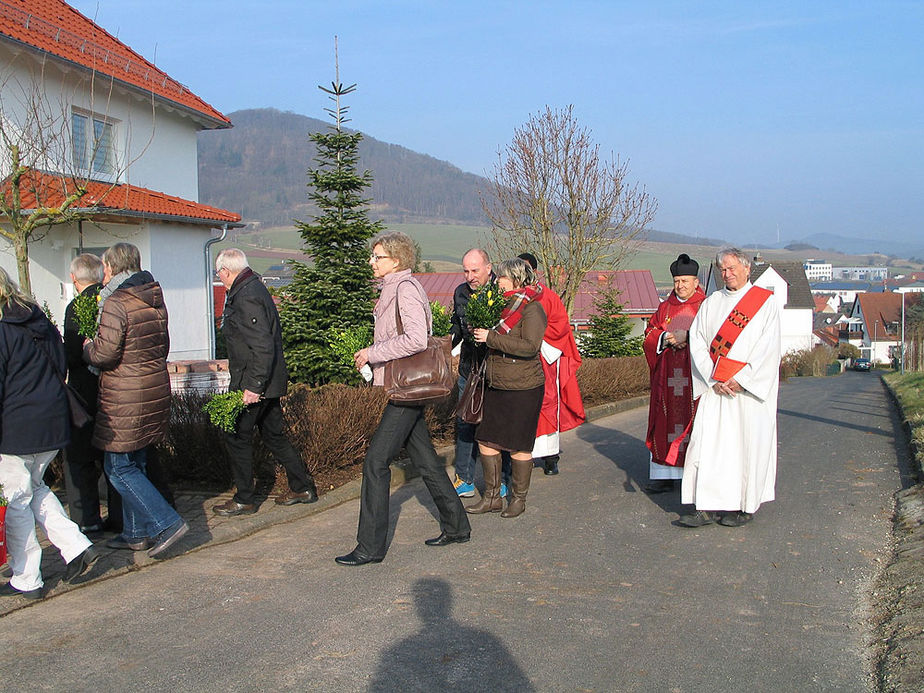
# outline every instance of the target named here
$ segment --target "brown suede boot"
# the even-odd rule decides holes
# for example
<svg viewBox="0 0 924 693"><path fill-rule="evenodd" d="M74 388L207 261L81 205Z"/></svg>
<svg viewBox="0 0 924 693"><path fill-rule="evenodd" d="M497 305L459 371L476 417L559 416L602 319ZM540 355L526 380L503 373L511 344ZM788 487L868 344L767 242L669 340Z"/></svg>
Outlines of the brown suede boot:
<svg viewBox="0 0 924 693"><path fill-rule="evenodd" d="M501 458L500 454L488 456L482 455L481 460L485 482L485 490L480 502L474 505L466 507L466 512L470 514L477 514L502 511L503 501L500 496Z"/></svg>
<svg viewBox="0 0 924 693"><path fill-rule="evenodd" d="M501 513L501 517L506 518L510 518L517 517L525 511L525 500L529 489L533 464L532 460L522 460L512 459L512 499L508 504L507 508Z"/></svg>

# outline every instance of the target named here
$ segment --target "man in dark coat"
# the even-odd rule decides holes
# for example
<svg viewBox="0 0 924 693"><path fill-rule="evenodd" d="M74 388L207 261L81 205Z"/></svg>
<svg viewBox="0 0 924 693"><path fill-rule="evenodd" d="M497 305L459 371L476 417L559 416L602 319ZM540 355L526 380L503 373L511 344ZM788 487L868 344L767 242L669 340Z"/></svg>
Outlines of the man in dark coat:
<svg viewBox="0 0 924 693"><path fill-rule="evenodd" d="M454 292L450 334L452 335L453 348L460 345L458 389L460 397L464 390L469 376L473 368L480 365L486 354L487 348L474 342L465 319L467 305L472 296L481 286L494 280L491 263L488 255L483 249L475 248L470 250L463 256L462 265L466 281L457 286ZM471 497L475 495L474 477L477 449L474 440L475 425L469 424L457 417L456 424L455 467L456 473L454 485L459 497Z"/></svg>
<svg viewBox="0 0 924 693"><path fill-rule="evenodd" d="M222 318L222 330L227 348L231 378L230 390L242 391L246 408L238 419L236 430L225 437L232 473L237 490L232 499L213 507L214 512L225 517L255 513L253 470L253 430L259 427L263 442L285 469L290 490L276 498L276 504L283 505L314 502L319 498L310 472L285 435L285 426L280 399L286 393L288 376L283 355L281 330L277 309L260 276L249 268L245 254L237 248L223 250L216 259L216 270L220 280L228 290Z"/></svg>
<svg viewBox="0 0 924 693"><path fill-rule="evenodd" d="M83 345L86 335L81 335L76 309L77 299L96 301L103 283L103 263L95 254L83 253L72 260L70 267L70 278L76 292L75 298L66 306L64 317L64 345L67 358L67 371L68 383L83 399L88 412L92 417L96 412L99 387L97 373L91 371L83 359ZM82 531L88 533L98 533L104 528L100 513L99 479L102 474L103 452L92 445L93 424L89 423L83 427L72 431L71 444L66 448L67 475L66 480L74 487L67 490L71 517L78 522ZM108 500L109 522L113 528L120 532L122 525L121 512L121 500L109 483Z"/></svg>

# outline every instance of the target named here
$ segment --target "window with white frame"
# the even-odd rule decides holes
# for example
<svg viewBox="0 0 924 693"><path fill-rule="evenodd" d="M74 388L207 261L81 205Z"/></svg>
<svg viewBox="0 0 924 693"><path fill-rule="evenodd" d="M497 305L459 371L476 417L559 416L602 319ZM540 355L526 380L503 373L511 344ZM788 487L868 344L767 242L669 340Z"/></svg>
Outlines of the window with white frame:
<svg viewBox="0 0 924 693"><path fill-rule="evenodd" d="M116 171L115 139L114 135L115 123L111 120L96 114L81 112L74 109L72 113L71 125L72 143L72 162L75 169L94 175L112 176Z"/></svg>

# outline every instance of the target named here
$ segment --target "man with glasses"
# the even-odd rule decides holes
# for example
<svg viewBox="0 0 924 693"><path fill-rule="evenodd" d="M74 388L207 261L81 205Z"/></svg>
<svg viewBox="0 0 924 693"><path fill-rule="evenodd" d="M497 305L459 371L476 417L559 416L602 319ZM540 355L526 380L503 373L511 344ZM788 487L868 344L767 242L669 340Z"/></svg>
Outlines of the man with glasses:
<svg viewBox="0 0 924 693"><path fill-rule="evenodd" d="M222 331L226 342L231 378L230 389L243 391L245 409L239 417L235 431L224 436L237 491L229 501L214 506L213 511L222 517L256 513L253 473L253 430L259 426L262 441L285 469L290 490L275 499L277 505L315 502L318 498L314 481L305 464L286 436L280 398L286 393L288 377L282 349L282 337L277 309L261 278L248 265L246 256L241 250L233 248L222 251L216 259L216 272L228 292L222 318Z"/></svg>

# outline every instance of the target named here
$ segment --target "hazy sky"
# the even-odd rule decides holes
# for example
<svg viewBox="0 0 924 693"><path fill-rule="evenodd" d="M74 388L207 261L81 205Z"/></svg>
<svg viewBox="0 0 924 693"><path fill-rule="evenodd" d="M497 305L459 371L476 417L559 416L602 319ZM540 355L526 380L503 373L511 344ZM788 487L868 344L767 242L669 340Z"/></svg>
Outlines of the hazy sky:
<svg viewBox="0 0 924 693"><path fill-rule="evenodd" d="M273 107L323 119L328 102L316 86L334 80L334 34L339 36L341 81L359 85L350 101L351 126L373 137L445 160L467 171L488 175L515 128L548 105L558 108L573 104L576 116L605 150L629 160L631 178L641 183L660 201L654 229L741 241L801 239L815 233L924 240L924 2L886 0L568 1L379 0L318 2L309 0L71 0L71 4L226 114L242 108Z"/></svg>

